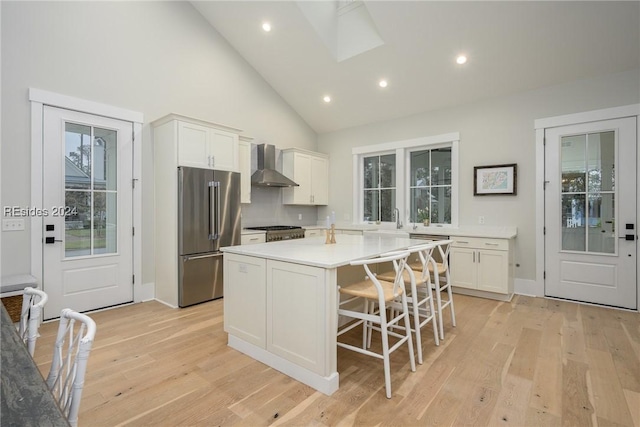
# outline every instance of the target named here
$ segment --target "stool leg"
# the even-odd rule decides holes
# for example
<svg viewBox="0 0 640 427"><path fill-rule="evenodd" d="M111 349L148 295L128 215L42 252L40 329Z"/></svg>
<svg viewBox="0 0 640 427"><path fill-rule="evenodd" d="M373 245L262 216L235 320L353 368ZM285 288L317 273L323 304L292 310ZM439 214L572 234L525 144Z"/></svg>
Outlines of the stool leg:
<svg viewBox="0 0 640 427"><path fill-rule="evenodd" d="M389 349L388 334L387 335L388 329L386 312L386 308L384 308L384 305L380 305L379 307L381 326L380 324L382 343L383 357L384 371L385 381L386 397L390 399L391 397L391 390L390 367Z"/></svg>
<svg viewBox="0 0 640 427"><path fill-rule="evenodd" d="M416 344L418 360L418 364L423 364L422 348L421 339L420 323L419 308L417 303L420 297L417 292L416 286L412 284L412 297L411 297L414 322L414 327L416 339Z"/></svg>
<svg viewBox="0 0 640 427"><path fill-rule="evenodd" d="M446 273L447 287L449 302L449 306L452 323L453 328L454 327L456 326L455 313L453 299L452 288L450 278L449 271L447 268Z"/></svg>
<svg viewBox="0 0 640 427"><path fill-rule="evenodd" d="M415 362L412 339L410 323L408 306L407 305L407 301L406 292L403 292L402 297L401 297L404 316L405 329L406 333L410 360L411 371L414 372L416 371Z"/></svg>
<svg viewBox="0 0 640 427"><path fill-rule="evenodd" d="M437 305L438 313L438 321L440 333L440 340L444 340L444 333L443 322L442 309L441 290L439 276L437 269L438 268L434 268L434 277L436 296Z"/></svg>

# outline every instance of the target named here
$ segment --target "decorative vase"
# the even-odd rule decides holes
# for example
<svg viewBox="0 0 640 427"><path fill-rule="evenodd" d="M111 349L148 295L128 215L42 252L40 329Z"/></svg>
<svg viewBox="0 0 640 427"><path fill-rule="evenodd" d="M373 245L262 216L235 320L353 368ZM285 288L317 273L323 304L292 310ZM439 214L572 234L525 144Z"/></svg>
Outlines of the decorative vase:
<svg viewBox="0 0 640 427"><path fill-rule="evenodd" d="M430 220L428 219L424 219L423 221L423 225L426 227L430 225Z"/></svg>

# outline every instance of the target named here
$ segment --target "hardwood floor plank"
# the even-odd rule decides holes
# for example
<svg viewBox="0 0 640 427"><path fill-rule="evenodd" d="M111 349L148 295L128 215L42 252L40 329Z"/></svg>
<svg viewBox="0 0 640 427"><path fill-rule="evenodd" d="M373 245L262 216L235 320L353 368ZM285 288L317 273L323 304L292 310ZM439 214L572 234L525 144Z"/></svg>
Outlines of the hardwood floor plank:
<svg viewBox="0 0 640 427"><path fill-rule="evenodd" d="M562 396L562 424L566 426L589 426L594 425L594 417L595 409L592 404L589 397L587 373L588 371L588 365L571 359L565 359L562 374L563 395Z"/></svg>
<svg viewBox="0 0 640 427"><path fill-rule="evenodd" d="M631 415L633 419L633 425L636 427L640 427L640 394L626 389L622 391L624 391L625 399L627 403L627 406L630 410Z"/></svg>
<svg viewBox="0 0 640 427"><path fill-rule="evenodd" d="M620 383L617 379L616 368L610 353L604 351L592 350L587 350L587 354L589 361L589 370L591 381L593 387L594 403L599 420L601 419L621 425L633 425L633 420L625 399L625 395Z"/></svg>
<svg viewBox="0 0 640 427"><path fill-rule="evenodd" d="M526 425L527 408L532 388L532 381L512 374L508 374L497 398L497 403L491 417L490 425L500 425L521 426Z"/></svg>
<svg viewBox="0 0 640 427"><path fill-rule="evenodd" d="M529 380L533 380L535 370L538 357L540 343L542 334L541 331L527 328L523 328L522 333L515 349L515 353L509 369L509 374L521 377Z"/></svg>

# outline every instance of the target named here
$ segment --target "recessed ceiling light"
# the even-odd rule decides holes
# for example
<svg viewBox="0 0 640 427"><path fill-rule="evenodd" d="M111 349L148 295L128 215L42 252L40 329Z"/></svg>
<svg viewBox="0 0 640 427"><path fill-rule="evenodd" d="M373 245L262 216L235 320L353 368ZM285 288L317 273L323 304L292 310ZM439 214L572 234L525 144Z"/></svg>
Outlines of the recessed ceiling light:
<svg viewBox="0 0 640 427"><path fill-rule="evenodd" d="M467 57L463 55L459 55L456 59L456 62L461 65L466 63L467 61Z"/></svg>
<svg viewBox="0 0 640 427"><path fill-rule="evenodd" d="M331 101L331 97L327 95L323 97L324 102L326 103L330 103Z"/></svg>
<svg viewBox="0 0 640 427"><path fill-rule="evenodd" d="M388 83L385 79L379 81L379 86L382 88L386 88L388 84Z"/></svg>
<svg viewBox="0 0 640 427"><path fill-rule="evenodd" d="M264 22L262 25L262 29L266 32L270 32L271 30L271 24L268 22Z"/></svg>

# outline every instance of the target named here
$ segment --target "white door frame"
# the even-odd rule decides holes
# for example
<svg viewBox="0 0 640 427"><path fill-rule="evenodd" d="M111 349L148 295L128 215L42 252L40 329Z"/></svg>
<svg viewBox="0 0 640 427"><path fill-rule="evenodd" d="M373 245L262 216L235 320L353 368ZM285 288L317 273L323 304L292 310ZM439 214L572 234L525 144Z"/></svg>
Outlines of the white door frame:
<svg viewBox="0 0 640 427"><path fill-rule="evenodd" d="M544 198L544 170L545 166L544 139L545 129L570 125L629 117L636 117L636 144L640 138L640 104L624 106L547 118L535 120L536 140L535 146L536 154L536 243L536 289L529 292L540 297L544 296L544 262L545 258L544 251L545 246L544 235L544 217L545 213ZM640 150L637 150L636 168L637 192L640 192ZM636 235L640 224L640 193L637 198L636 215ZM640 289L638 289L637 295L639 311L640 311ZM640 262L638 262L636 276L640 278ZM640 241L636 238L636 250Z"/></svg>
<svg viewBox="0 0 640 427"><path fill-rule="evenodd" d="M29 98L31 105L31 207L42 207L43 185L43 110L45 105L126 121L133 123L134 142L133 147L133 178L136 184L133 190L133 226L137 231L133 237L133 269L135 280L133 290L134 302L139 302L145 299L142 290L142 253L141 249L142 219L141 211L142 201L141 159L143 114L141 113L38 89L29 88ZM31 250L31 273L37 280L38 287L42 288L43 270L43 218L39 216L32 216L30 224L31 238L30 242Z"/></svg>

